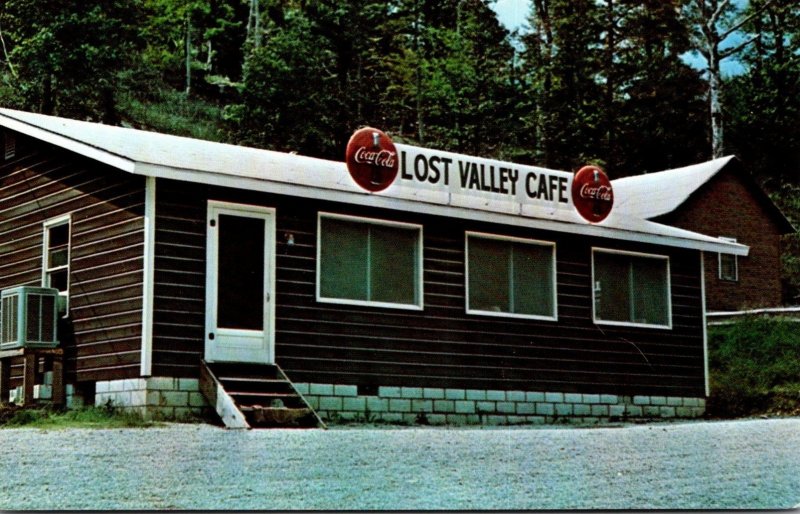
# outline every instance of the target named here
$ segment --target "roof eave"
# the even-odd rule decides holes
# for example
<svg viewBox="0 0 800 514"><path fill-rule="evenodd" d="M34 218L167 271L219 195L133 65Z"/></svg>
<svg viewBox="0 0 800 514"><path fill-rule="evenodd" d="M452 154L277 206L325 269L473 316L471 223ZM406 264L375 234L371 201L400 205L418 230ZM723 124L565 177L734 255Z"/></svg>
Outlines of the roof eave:
<svg viewBox="0 0 800 514"><path fill-rule="evenodd" d="M474 209L450 205L443 205L418 199L414 200L384 196L379 194L333 189L307 185L273 181L267 179L232 176L223 173L183 169L138 162L133 173L160 178L186 181L224 187L229 187L283 195L361 205L373 207L473 220L595 237L612 238L623 240L744 256L748 253L749 247L740 244L727 242L685 231L689 237L668 236L609 227L601 224L583 224ZM654 226L667 227L653 222L647 222ZM674 231L679 229L669 228Z"/></svg>
<svg viewBox="0 0 800 514"><path fill-rule="evenodd" d="M33 138L38 139L108 165L126 172L133 173L135 168L136 163L129 159L107 151L30 124L15 119L6 115L0 114L0 119L2 119L2 125L11 130L15 131Z"/></svg>

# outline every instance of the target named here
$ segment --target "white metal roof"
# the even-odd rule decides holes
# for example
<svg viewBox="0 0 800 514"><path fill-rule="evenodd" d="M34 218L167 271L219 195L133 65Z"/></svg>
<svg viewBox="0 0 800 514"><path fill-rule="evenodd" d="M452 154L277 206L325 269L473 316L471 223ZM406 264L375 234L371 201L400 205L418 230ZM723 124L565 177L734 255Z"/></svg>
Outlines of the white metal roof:
<svg viewBox="0 0 800 514"><path fill-rule="evenodd" d="M608 218L599 224L590 224L572 209L546 208L508 201L493 202L471 196L394 185L379 193L368 193L357 186L348 173L344 162L331 161L291 154L213 142L6 109L0 109L0 125L110 165L129 173L280 194L489 222L554 231L741 255L749 253L747 246L648 221L636 211L631 212L624 207L630 200L628 193L618 194L615 180L615 206Z"/></svg>
<svg viewBox="0 0 800 514"><path fill-rule="evenodd" d="M732 160L734 156L727 156L703 163L674 169L617 179L612 181L615 199L614 209L639 218L650 219L672 212L687 200L689 196L710 180Z"/></svg>

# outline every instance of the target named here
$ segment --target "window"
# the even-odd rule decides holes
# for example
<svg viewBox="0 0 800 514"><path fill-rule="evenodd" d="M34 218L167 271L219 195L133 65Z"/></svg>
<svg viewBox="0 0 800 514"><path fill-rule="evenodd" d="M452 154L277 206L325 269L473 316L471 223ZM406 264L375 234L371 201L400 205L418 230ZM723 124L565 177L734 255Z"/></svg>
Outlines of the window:
<svg viewBox="0 0 800 514"><path fill-rule="evenodd" d="M545 319L556 319L557 313L555 285L555 244L530 240L473 233L467 233L466 242L467 263L466 270L467 303L466 308L468 313L477 314Z"/></svg>
<svg viewBox="0 0 800 514"><path fill-rule="evenodd" d="M68 308L69 286L70 244L70 216L65 216L48 221L44 224L43 247L43 268L42 286L56 288L60 292L59 312L66 313Z"/></svg>
<svg viewBox="0 0 800 514"><path fill-rule="evenodd" d="M729 281L738 281L738 259L736 255L724 254L718 254L719 266L719 279ZM729 242L737 242L736 238L724 237L719 237L719 239Z"/></svg>
<svg viewBox="0 0 800 514"><path fill-rule="evenodd" d="M16 138L14 133L10 131L6 130L3 134L4 148L4 160L9 160L15 157L16 153Z"/></svg>
<svg viewBox="0 0 800 514"><path fill-rule="evenodd" d="M320 213L318 230L317 297L319 301L413 309L422 309L422 226L416 225Z"/></svg>
<svg viewBox="0 0 800 514"><path fill-rule="evenodd" d="M595 323L627 324L671 328L671 311L669 265L668 257L635 253L593 249L593 281L594 319Z"/></svg>

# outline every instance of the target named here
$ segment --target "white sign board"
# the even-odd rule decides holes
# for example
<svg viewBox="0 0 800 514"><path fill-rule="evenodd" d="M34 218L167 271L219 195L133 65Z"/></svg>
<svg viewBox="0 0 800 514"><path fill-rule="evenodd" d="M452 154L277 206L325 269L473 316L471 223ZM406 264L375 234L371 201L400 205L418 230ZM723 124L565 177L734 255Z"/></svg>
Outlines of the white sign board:
<svg viewBox="0 0 800 514"><path fill-rule="evenodd" d="M572 173L453 153L401 144L395 144L399 162L399 171L395 182L386 192L389 196L409 197L440 203L533 216L556 210L573 210L571 194Z"/></svg>

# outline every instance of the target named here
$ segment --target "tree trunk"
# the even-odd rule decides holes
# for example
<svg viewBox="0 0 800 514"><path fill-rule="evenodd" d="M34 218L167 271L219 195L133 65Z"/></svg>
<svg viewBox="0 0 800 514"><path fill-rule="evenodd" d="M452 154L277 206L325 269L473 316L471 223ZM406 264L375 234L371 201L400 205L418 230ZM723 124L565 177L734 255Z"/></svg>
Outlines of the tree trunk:
<svg viewBox="0 0 800 514"><path fill-rule="evenodd" d="M417 64L415 72L416 94L416 113L417 137L420 144L424 144L424 133L422 105L422 61L420 53L419 37L420 25L420 15L418 1L415 1L415 12L414 33L413 44L417 60Z"/></svg>
<svg viewBox="0 0 800 514"><path fill-rule="evenodd" d="M259 0L250 0L250 7L247 26L247 40L252 42L253 49L256 49L260 47L262 42L260 24L260 5Z"/></svg>
<svg viewBox="0 0 800 514"><path fill-rule="evenodd" d="M55 102L53 96L53 83L54 77L52 73L47 73L44 79L42 96L40 106L40 113L48 115L54 114Z"/></svg>
<svg viewBox="0 0 800 514"><path fill-rule="evenodd" d="M722 83L720 65L715 46L709 53L710 56L708 65L709 79L709 98L711 129L712 158L718 158L723 156L724 152L724 128L722 98Z"/></svg>
<svg viewBox="0 0 800 514"><path fill-rule="evenodd" d="M612 165L616 164L616 129L615 125L616 121L614 99L614 92L616 85L615 80L614 59L616 42L615 37L616 16L615 15L614 0L606 0L606 21L607 25L606 29L607 33L606 39L605 58L606 87L605 88L605 112L607 156L607 162Z"/></svg>
<svg viewBox="0 0 800 514"><path fill-rule="evenodd" d="M191 20L191 16L187 14L185 37L185 93L187 97L191 94L191 35L192 29Z"/></svg>
<svg viewBox="0 0 800 514"><path fill-rule="evenodd" d="M757 40L757 37L748 39L739 45L729 49L720 49L721 44L731 34L739 30L748 21L756 16L774 1L767 0L748 16L741 15L739 19L726 24L726 28L721 28L719 24L724 18L724 10L732 5L731 0L711 0L709 4L704 0L694 0L693 6L696 10L697 15L696 21L699 25L699 31L702 35L702 51L708 63L709 83L709 108L710 112L712 157L717 158L722 156L724 152L724 125L722 95L721 61L738 53L748 45Z"/></svg>
<svg viewBox="0 0 800 514"><path fill-rule="evenodd" d="M548 121L545 117L550 113L552 90L552 60L554 55L552 26L549 14L549 7L548 0L534 0L535 12L541 35L538 41L539 68L543 71L542 92L539 103L539 115L536 123L538 135L537 145L545 166L553 166L552 138ZM543 45L540 38L544 39Z"/></svg>

